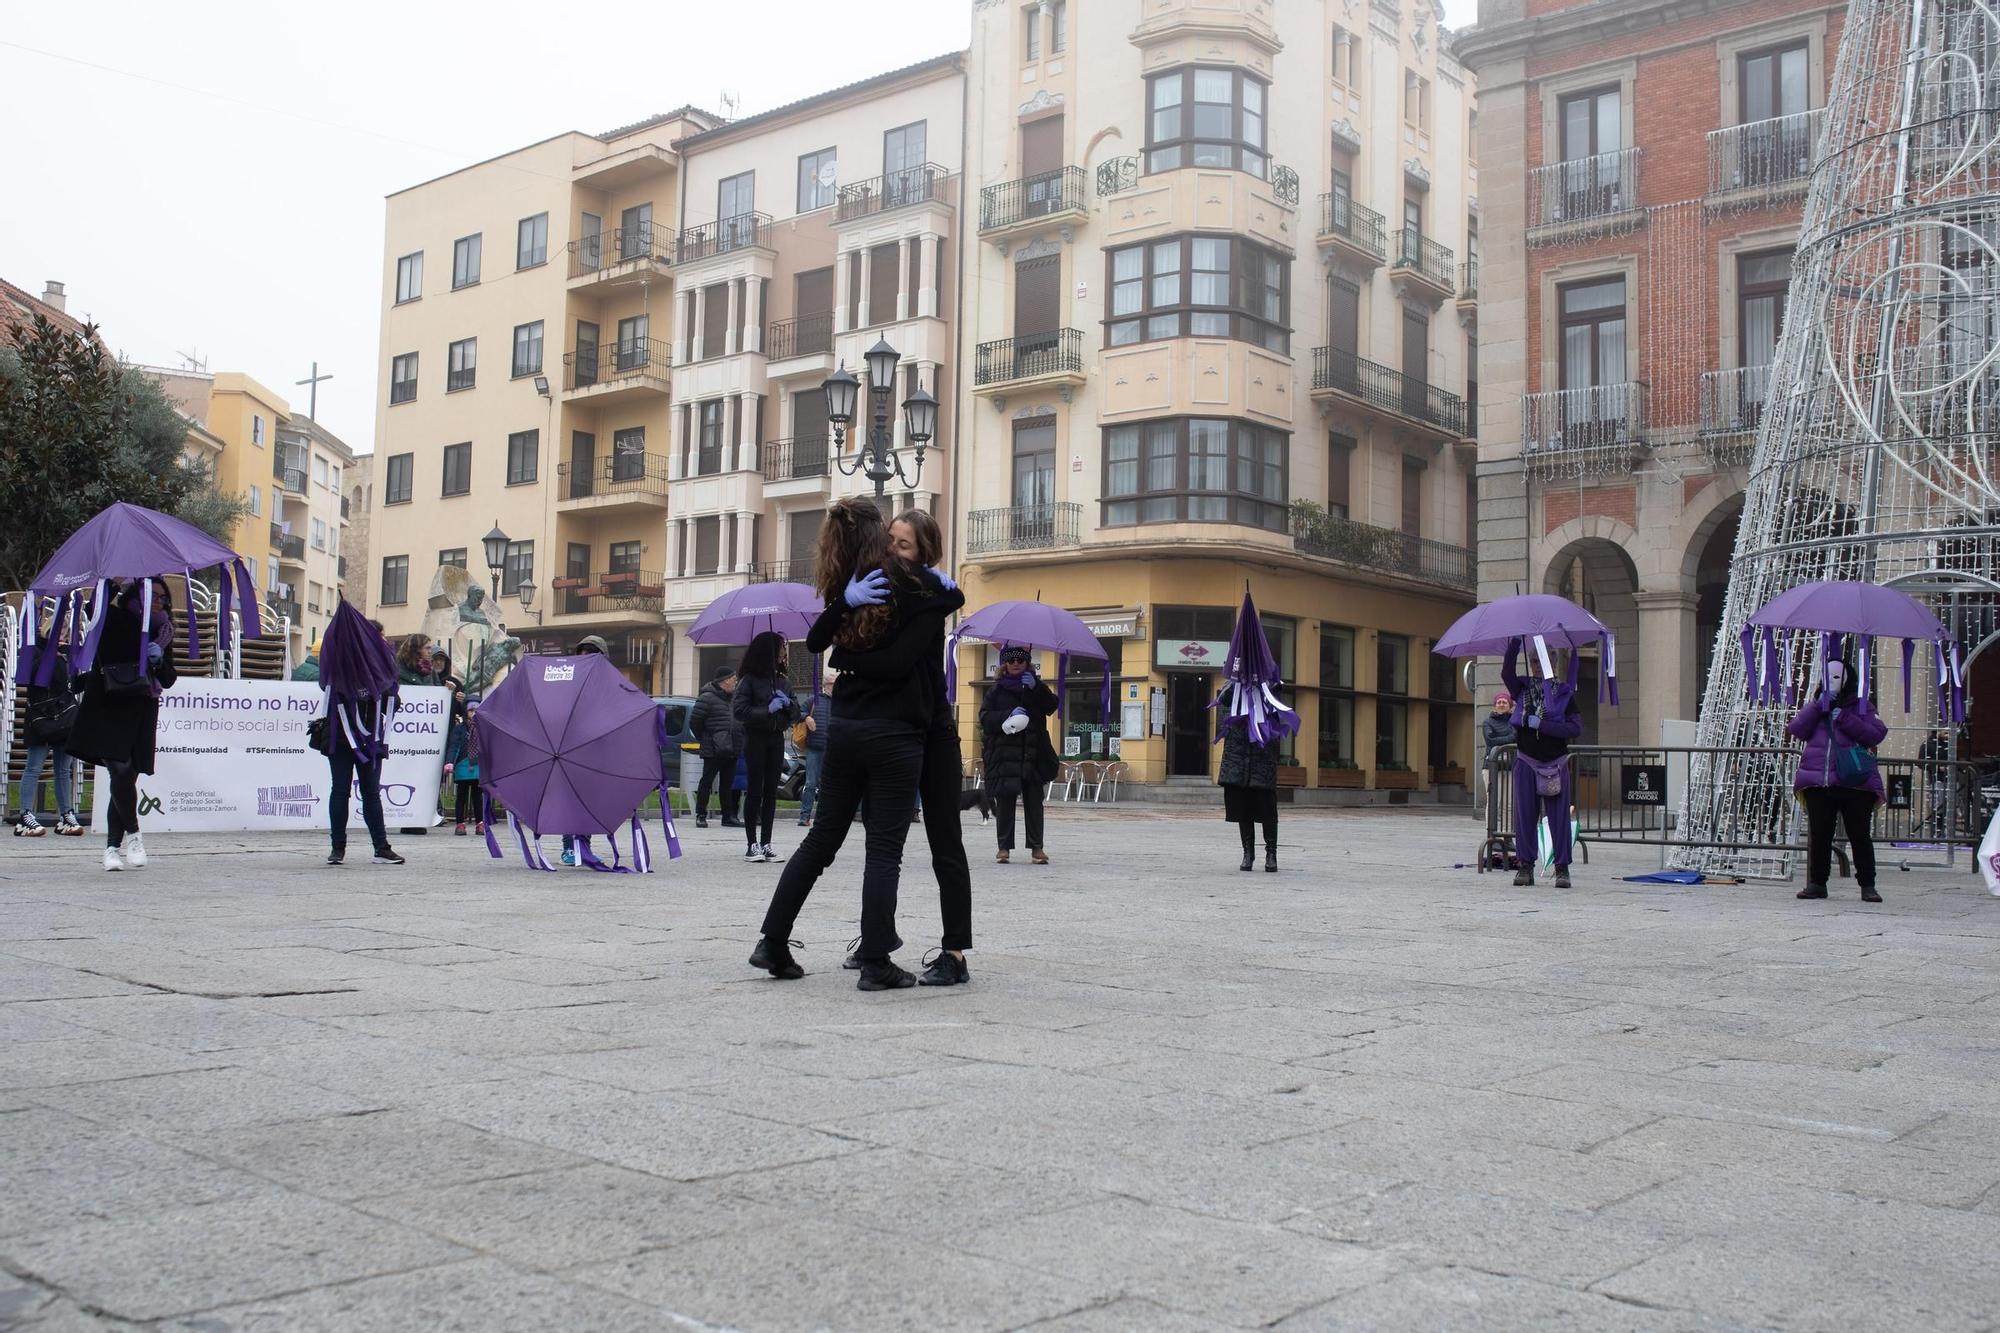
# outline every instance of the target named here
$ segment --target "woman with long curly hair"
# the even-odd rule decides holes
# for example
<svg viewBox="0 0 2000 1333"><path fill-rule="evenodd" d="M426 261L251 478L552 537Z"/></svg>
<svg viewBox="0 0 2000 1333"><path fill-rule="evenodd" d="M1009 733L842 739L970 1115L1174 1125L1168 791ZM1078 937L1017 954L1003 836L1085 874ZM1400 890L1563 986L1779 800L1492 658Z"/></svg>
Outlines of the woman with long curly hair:
<svg viewBox="0 0 2000 1333"><path fill-rule="evenodd" d="M875 991L908 987L917 980L889 956L902 944L894 927L901 858L922 767L925 735L933 724L938 698L925 684L926 661L936 653L945 618L964 604L964 596L915 563L894 556L881 514L869 500L850 498L832 506L821 529L815 581L828 606L806 639L809 652L831 649L830 665L841 672L830 699L832 717L814 824L780 877L750 964L780 978L794 979L805 974L789 950L790 934L812 888L841 847L857 811L862 811L866 835L858 990Z"/></svg>

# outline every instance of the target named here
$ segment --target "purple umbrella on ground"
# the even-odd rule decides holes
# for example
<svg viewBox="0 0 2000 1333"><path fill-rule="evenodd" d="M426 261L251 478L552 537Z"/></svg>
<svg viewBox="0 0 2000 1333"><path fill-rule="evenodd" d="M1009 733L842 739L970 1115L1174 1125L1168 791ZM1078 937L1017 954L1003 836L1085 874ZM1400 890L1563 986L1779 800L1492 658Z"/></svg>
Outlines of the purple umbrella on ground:
<svg viewBox="0 0 2000 1333"><path fill-rule="evenodd" d="M1917 640L1932 644L1937 671L1941 713L1961 722L1965 716L1962 653L1930 610L1899 589L1857 581L1819 581L1800 585L1776 596L1748 617L1741 639L1751 700L1771 702L1780 698L1778 632L1786 630L1817 633L1821 635L1820 656L1823 661L1835 654L1835 635L1853 635L1857 640L1856 686L1865 695L1869 687L1874 638L1900 638L1903 642L1903 692L1906 713L1911 708L1911 671ZM1758 670L1758 639L1762 639L1762 670Z"/></svg>
<svg viewBox="0 0 2000 1333"><path fill-rule="evenodd" d="M1063 688L1070 656L1104 660L1108 657L1102 644L1079 618L1067 610L1037 601L1009 600L991 604L965 618L953 632L947 644L947 698L957 699L957 648L960 641L967 639L1001 645L1016 645L1058 653L1058 711L1059 721L1066 703ZM1107 668L1103 690L1103 719L1109 723L1112 672Z"/></svg>
<svg viewBox="0 0 2000 1333"><path fill-rule="evenodd" d="M1548 650L1565 647L1573 650L1594 645L1602 650L1604 668L1599 684L1601 698L1607 690L1610 704L1617 705L1615 634L1594 615L1565 598L1547 594L1507 596L1479 606L1459 617L1434 645L1433 652L1449 657L1503 656L1517 640L1533 647L1544 679L1554 679L1555 672Z"/></svg>
<svg viewBox="0 0 2000 1333"><path fill-rule="evenodd" d="M621 871L614 831L628 820L633 836L634 870L651 870L650 852L638 812L649 793L658 792L670 857L680 856L661 756L667 741L663 709L633 684L602 654L567 657L527 656L485 699L473 722L484 789L503 798L525 861L534 869L553 870L539 850L540 837L551 833L577 836L580 858L594 870ZM611 837L614 863L608 867L591 852L587 838L598 833ZM489 810L487 842L492 857L501 856Z"/></svg>
<svg viewBox="0 0 2000 1333"><path fill-rule="evenodd" d="M109 582L114 579L149 579L179 575L191 584L196 570L221 569L219 631L227 651L232 600L241 605L244 634L258 638L262 631L253 583L243 559L212 537L180 519L139 506L120 502L109 506L77 529L30 583L23 605L22 653L31 680L47 685L55 655L35 653L40 611L37 598L54 601L56 621L68 620L67 641L75 646L71 668L80 673L93 665L104 620ZM188 653L200 653L191 595L185 612ZM152 630L152 589L149 581L142 590L142 628L148 636Z"/></svg>
<svg viewBox="0 0 2000 1333"><path fill-rule="evenodd" d="M762 632L775 632L790 640L803 640L826 606L817 590L803 583L780 582L749 585L716 598L700 615L686 633L691 642L707 645L747 645Z"/></svg>
<svg viewBox="0 0 2000 1333"><path fill-rule="evenodd" d="M393 649L382 635L349 601L341 600L323 635L319 663L319 681L325 694L330 727L340 727L357 757L369 763L387 754L387 727L399 704L399 675Z"/></svg>
<svg viewBox="0 0 2000 1333"><path fill-rule="evenodd" d="M1250 593L1247 588L1232 634L1224 672L1227 683L1210 707L1216 707L1229 700L1226 722L1241 718L1250 741L1260 745L1281 735L1296 735L1301 725L1297 713L1280 701L1274 692L1283 682ZM1222 741L1222 729L1218 727L1217 742Z"/></svg>

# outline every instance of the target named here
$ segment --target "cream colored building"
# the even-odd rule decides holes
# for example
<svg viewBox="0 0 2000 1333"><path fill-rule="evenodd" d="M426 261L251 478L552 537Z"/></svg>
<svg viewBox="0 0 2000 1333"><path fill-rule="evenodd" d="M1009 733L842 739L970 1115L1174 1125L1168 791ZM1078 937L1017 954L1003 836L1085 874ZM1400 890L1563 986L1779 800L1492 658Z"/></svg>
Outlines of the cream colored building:
<svg viewBox="0 0 2000 1333"><path fill-rule="evenodd" d="M1343 800L1463 799L1472 750L1472 707L1453 671L1432 657L1430 644L1474 599L1471 545L1477 177L1469 156L1472 91L1430 4L1249 0L979 1L968 65L967 240L964 263L956 547L971 602L1033 597L1076 610L1095 630L1113 665L1111 730L1100 726L1101 673L1073 662L1064 749L1074 759L1121 757L1134 781L1207 785L1212 769L1217 669L1245 586L1253 591L1305 728L1286 753L1285 783ZM988 661L968 651L959 713L968 717Z"/></svg>
<svg viewBox="0 0 2000 1333"><path fill-rule="evenodd" d="M348 480L358 474L357 457L345 442L309 418L292 414L278 429L274 471L271 539L279 578L272 602L293 624L294 662L316 650L318 640L337 605L345 567L344 540L352 509L345 490Z"/></svg>

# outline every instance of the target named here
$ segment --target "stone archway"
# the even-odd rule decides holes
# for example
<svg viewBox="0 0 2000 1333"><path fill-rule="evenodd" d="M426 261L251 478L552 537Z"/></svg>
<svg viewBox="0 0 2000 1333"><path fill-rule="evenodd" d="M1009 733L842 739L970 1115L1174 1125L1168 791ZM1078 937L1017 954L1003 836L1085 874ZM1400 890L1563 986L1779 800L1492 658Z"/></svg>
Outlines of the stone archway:
<svg viewBox="0 0 2000 1333"><path fill-rule="evenodd" d="M1693 596L1693 675L1681 692L1686 717L1697 717L1705 699L1707 682L1716 651L1743 509L1743 495L1739 492L1725 497L1689 535L1682 575Z"/></svg>
<svg viewBox="0 0 2000 1333"><path fill-rule="evenodd" d="M1646 742L1640 707L1648 665L1642 636L1639 578L1629 553L1638 539L1628 526L1599 515L1572 520L1549 535L1555 552L1542 572L1540 591L1568 597L1596 615L1616 635L1621 706L1599 705L1597 683L1601 665L1594 654L1586 654L1579 676L1579 698L1584 720L1583 744L1630 745Z"/></svg>

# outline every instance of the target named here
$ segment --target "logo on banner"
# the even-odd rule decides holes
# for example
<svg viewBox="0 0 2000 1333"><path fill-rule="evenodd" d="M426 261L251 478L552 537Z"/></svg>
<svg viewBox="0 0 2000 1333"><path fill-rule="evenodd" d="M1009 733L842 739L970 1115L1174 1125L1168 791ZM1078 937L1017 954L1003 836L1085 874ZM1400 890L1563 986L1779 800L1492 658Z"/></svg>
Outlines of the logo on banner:
<svg viewBox="0 0 2000 1333"><path fill-rule="evenodd" d="M575 667L573 663L544 665L543 678L544 682L565 681L574 681Z"/></svg>
<svg viewBox="0 0 2000 1333"><path fill-rule="evenodd" d="M162 808L162 801L158 797L142 791L137 804L137 813L142 816L158 813Z"/></svg>
<svg viewBox="0 0 2000 1333"><path fill-rule="evenodd" d="M319 796L311 784L293 784L281 786L257 788L257 815L264 817L314 819Z"/></svg>
<svg viewBox="0 0 2000 1333"><path fill-rule="evenodd" d="M1664 806L1667 795L1666 767L1662 765L1627 765L1623 767L1622 800L1625 805Z"/></svg>

